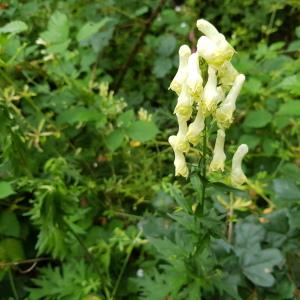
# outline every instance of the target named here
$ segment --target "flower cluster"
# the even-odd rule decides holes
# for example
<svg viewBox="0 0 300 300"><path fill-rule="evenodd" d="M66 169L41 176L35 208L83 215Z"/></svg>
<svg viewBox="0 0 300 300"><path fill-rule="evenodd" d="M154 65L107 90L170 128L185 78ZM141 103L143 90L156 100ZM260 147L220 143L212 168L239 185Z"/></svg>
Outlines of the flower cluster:
<svg viewBox="0 0 300 300"><path fill-rule="evenodd" d="M226 156L224 152L225 134L225 130L230 127L233 120L233 114L236 108L235 104L245 79L244 74L239 74L230 62L235 52L233 48L227 41L223 34L219 33L217 29L210 23L203 19L197 20L197 27L204 35L199 38L197 45L197 50L194 54L187 45L182 45L179 50L179 67L177 72L170 85L170 89L174 91L178 96L178 100L174 112L176 114L179 128L177 134L169 137L169 142L174 151L175 157L175 175L188 176L189 171L186 164L185 155L190 150L190 143L194 146L199 145L205 126L206 119L211 116L212 122L216 122L218 127L217 136L213 152L213 157L209 167L211 172L224 170ZM242 159L248 151L248 145L242 144L238 148L233 157L232 162L231 180L234 185L241 185L247 180L241 167ZM199 65L200 60L206 63L207 67L207 74L205 77ZM194 113L195 117L192 121L191 118Z"/></svg>

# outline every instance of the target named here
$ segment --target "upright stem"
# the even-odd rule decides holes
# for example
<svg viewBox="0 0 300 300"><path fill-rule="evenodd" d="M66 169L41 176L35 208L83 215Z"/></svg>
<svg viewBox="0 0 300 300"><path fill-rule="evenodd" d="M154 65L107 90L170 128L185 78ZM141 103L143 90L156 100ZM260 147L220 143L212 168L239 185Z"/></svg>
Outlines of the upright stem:
<svg viewBox="0 0 300 300"><path fill-rule="evenodd" d="M102 280L103 282L103 277L99 268L97 264L93 255L91 254L86 246L79 236L71 227L66 221L65 223L66 225L70 231L70 232L75 238L86 254L87 257L98 276L101 282ZM109 299L109 293L107 289L105 288L104 287L104 291L105 293L107 298Z"/></svg>
<svg viewBox="0 0 300 300"><path fill-rule="evenodd" d="M206 121L205 119L203 134L203 150L202 169L202 187L201 206L201 210L203 216L204 210L205 195L206 189L206 161L207 143L207 126Z"/></svg>
<svg viewBox="0 0 300 300"><path fill-rule="evenodd" d="M124 274L126 268L129 261L130 257L135 245L142 233L140 230L134 239L129 247L127 255L123 264L120 272L113 290L110 300L114 300L120 284L122 278Z"/></svg>

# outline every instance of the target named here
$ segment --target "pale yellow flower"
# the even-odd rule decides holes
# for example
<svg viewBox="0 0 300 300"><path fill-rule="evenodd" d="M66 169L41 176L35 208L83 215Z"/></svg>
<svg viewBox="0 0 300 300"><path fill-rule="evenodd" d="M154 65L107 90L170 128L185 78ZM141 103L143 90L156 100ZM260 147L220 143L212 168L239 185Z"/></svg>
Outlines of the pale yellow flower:
<svg viewBox="0 0 300 300"><path fill-rule="evenodd" d="M222 87L223 86L218 86L217 89L217 94L216 103L219 104L219 103L224 101L225 97L225 93Z"/></svg>
<svg viewBox="0 0 300 300"><path fill-rule="evenodd" d="M178 98L177 104L175 108L174 113L181 116L186 121L190 119L192 113L193 107L192 109L193 100L187 89L187 87L185 83L182 87L180 94Z"/></svg>
<svg viewBox="0 0 300 300"><path fill-rule="evenodd" d="M172 91L176 92L178 96L181 92L182 87L185 83L188 72L188 60L191 54L191 49L186 45L182 45L179 49L179 66L177 72L170 85L169 89L174 90Z"/></svg>
<svg viewBox="0 0 300 300"><path fill-rule="evenodd" d="M173 149L175 157L174 161L175 171L175 176L182 176L186 178L187 177L189 172L187 167L185 158L183 153L177 149L177 136L173 136L170 136L168 140Z"/></svg>
<svg viewBox="0 0 300 300"><path fill-rule="evenodd" d="M197 20L197 26L198 30L202 32L205 36L200 37L197 44L197 50L200 56L206 60L208 64L218 69L225 61L230 61L235 52L233 47L227 42L223 34L219 33L217 29L210 23L203 19Z"/></svg>
<svg viewBox="0 0 300 300"><path fill-rule="evenodd" d="M211 162L209 167L210 171L217 171L219 170L224 171L225 162L226 156L224 152L225 133L224 130L220 129L217 132L217 136L214 148L213 154L213 158Z"/></svg>
<svg viewBox="0 0 300 300"><path fill-rule="evenodd" d="M188 63L188 73L186 82L188 89L189 93L194 97L194 100L198 102L201 100L201 96L203 91L203 85L202 87L203 80L201 75L201 71L199 65L199 57L197 53L193 53L189 58Z"/></svg>
<svg viewBox="0 0 300 300"><path fill-rule="evenodd" d="M204 117L201 106L199 104L197 114L194 121L189 125L186 137L189 142L195 146L200 142L201 137L201 133L203 130L205 125L204 122Z"/></svg>
<svg viewBox="0 0 300 300"><path fill-rule="evenodd" d="M223 103L222 102L219 108L217 108L215 116L217 121L218 125L219 126L223 128L228 128L232 122L233 120L233 111L234 113L236 107L235 103L243 84L245 80L245 76L243 74L239 74L236 78L232 87Z"/></svg>
<svg viewBox="0 0 300 300"><path fill-rule="evenodd" d="M213 112L216 108L219 94L217 88L217 80L216 71L213 67L209 66L208 69L208 77L207 82L204 88L203 95L203 99L202 97L203 102L204 114L207 115Z"/></svg>
<svg viewBox="0 0 300 300"><path fill-rule="evenodd" d="M187 123L180 115L177 115L178 125L178 131L176 137L177 137L176 148L177 149L182 152L188 152L190 148L190 146L187 138L187 134L188 130Z"/></svg>
<svg viewBox="0 0 300 300"><path fill-rule="evenodd" d="M247 181L247 179L242 169L242 161L244 157L248 152L248 146L245 144L241 144L236 151L232 159L232 160L231 181L233 185L241 185Z"/></svg>
<svg viewBox="0 0 300 300"><path fill-rule="evenodd" d="M221 84L226 87L228 86L232 86L235 80L239 73L237 71L230 62L226 61L218 70L218 76Z"/></svg>

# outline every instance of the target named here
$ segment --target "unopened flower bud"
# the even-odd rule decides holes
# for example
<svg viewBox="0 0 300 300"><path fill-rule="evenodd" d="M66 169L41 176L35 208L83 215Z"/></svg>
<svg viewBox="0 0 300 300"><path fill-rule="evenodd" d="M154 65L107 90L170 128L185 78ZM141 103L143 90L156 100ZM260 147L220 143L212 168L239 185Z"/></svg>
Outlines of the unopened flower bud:
<svg viewBox="0 0 300 300"><path fill-rule="evenodd" d="M201 100L201 96L203 91L203 85L202 87L203 80L201 75L201 71L199 67L199 57L197 53L194 53L190 55L188 62L188 73L186 82L188 89L189 93L194 97L195 101L199 102Z"/></svg>
<svg viewBox="0 0 300 300"><path fill-rule="evenodd" d="M198 111L194 121L189 125L187 134L186 135L187 140L192 144L195 146L199 143L201 137L201 133L203 130L205 125L204 122L204 117L201 106L199 104L198 106Z"/></svg>
<svg viewBox="0 0 300 300"><path fill-rule="evenodd" d="M184 84L181 90L180 94L178 98L177 104L175 108L174 113L181 116L185 121L189 120L192 113L192 107L193 101L191 96L188 92L187 90L187 86Z"/></svg>
<svg viewBox="0 0 300 300"><path fill-rule="evenodd" d="M224 168L226 156L224 152L225 132L221 129L220 128L217 132L217 136L214 148L213 154L213 158L209 167L210 171L217 171L219 170L224 171Z"/></svg>
<svg viewBox="0 0 300 300"><path fill-rule="evenodd" d="M186 163L185 158L183 153L176 148L177 146L177 136L173 136L170 136L168 140L173 149L175 157L174 163L175 169L175 176L180 176L187 177L189 172Z"/></svg>
<svg viewBox="0 0 300 300"><path fill-rule="evenodd" d="M209 66L208 69L208 79L203 92L203 102L204 110L205 115L207 115L214 111L216 109L218 97L217 82L216 70L213 67Z"/></svg>
<svg viewBox="0 0 300 300"><path fill-rule="evenodd" d="M235 111L236 105L235 105L237 97L239 94L243 84L245 80L245 76L243 74L239 74L236 78L233 85L226 98L219 108L216 111L216 119L219 126L224 128L228 128L232 122L233 118L233 112Z"/></svg>
<svg viewBox="0 0 300 300"><path fill-rule="evenodd" d="M242 169L242 161L244 157L248 152L248 146L245 144L241 144L238 148L234 154L232 161L231 180L232 184L235 185L242 185L245 181L246 183L247 179Z"/></svg>
<svg viewBox="0 0 300 300"><path fill-rule="evenodd" d="M178 70L176 74L171 83L169 88L175 92L176 92L178 96L181 92L182 86L185 82L187 76L188 70L188 61L189 57L191 54L191 49L186 45L182 45L179 49L179 65Z"/></svg>

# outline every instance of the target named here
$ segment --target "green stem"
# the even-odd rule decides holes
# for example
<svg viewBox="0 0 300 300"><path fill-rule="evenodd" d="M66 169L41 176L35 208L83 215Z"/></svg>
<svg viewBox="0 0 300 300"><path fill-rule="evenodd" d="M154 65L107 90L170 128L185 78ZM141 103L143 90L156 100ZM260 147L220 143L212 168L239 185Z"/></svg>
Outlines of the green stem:
<svg viewBox="0 0 300 300"><path fill-rule="evenodd" d="M118 288L119 286L124 273L129 260L134 247L137 241L141 235L142 234L142 230L141 232L140 230L132 242L129 248L129 250L126 257L120 272L113 290L112 295L110 299L110 300L114 300L114 298L118 290Z"/></svg>
<svg viewBox="0 0 300 300"><path fill-rule="evenodd" d="M19 298L16 288L12 273L11 268L9 268L8 275L9 275L9 279L12 291L14 295L14 298L17 300L19 300Z"/></svg>
<svg viewBox="0 0 300 300"><path fill-rule="evenodd" d="M206 120L205 120L203 136L203 150L202 169L202 187L201 206L201 210L203 216L204 210L205 195L206 189L206 162L207 144L207 129Z"/></svg>
<svg viewBox="0 0 300 300"><path fill-rule="evenodd" d="M98 267L94 257L93 256L89 251L82 240L79 236L71 227L66 221L65 223L69 230L78 242L86 254L87 257L93 267L95 272L96 272L99 277L100 282L103 282L103 277L99 268ZM105 293L107 298L109 299L109 294L107 290L108 289L105 289Z"/></svg>

